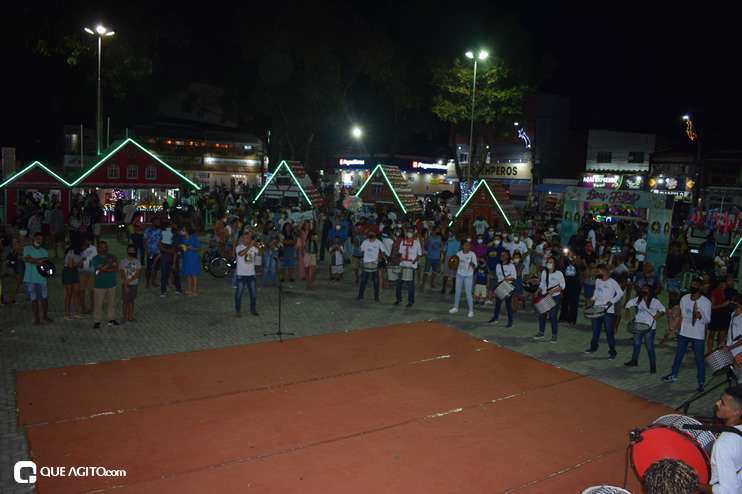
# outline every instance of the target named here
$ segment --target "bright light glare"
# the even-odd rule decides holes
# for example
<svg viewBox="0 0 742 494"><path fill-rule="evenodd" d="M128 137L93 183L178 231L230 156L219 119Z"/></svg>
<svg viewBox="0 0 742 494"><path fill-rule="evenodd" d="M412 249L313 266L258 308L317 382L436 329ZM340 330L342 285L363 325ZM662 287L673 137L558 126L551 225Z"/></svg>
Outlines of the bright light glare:
<svg viewBox="0 0 742 494"><path fill-rule="evenodd" d="M514 126L518 126L520 124L518 122L514 122Z"/></svg>
<svg viewBox="0 0 742 494"><path fill-rule="evenodd" d="M360 137L362 133L361 129L357 127L355 128L354 128L352 132L355 137Z"/></svg>
<svg viewBox="0 0 742 494"><path fill-rule="evenodd" d="M689 120L690 119L689 115L684 115L682 118L685 120Z"/></svg>
<svg viewBox="0 0 742 494"><path fill-rule="evenodd" d="M474 56L472 52L470 50L468 53L467 51L465 55L469 58L474 58Z"/></svg>
<svg viewBox="0 0 742 494"><path fill-rule="evenodd" d="M106 33L105 32L105 36L111 36L115 34L115 32L114 31L110 31Z"/></svg>
<svg viewBox="0 0 742 494"><path fill-rule="evenodd" d="M87 33L91 34L95 34L94 31L89 28L85 27L84 29Z"/></svg>
<svg viewBox="0 0 742 494"><path fill-rule="evenodd" d="M106 32L106 28L100 25L96 27L96 32L97 30L98 34L104 34Z"/></svg>
<svg viewBox="0 0 742 494"><path fill-rule="evenodd" d="M486 58L487 58L488 54L487 52L481 51L479 55L479 59L482 60Z"/></svg>

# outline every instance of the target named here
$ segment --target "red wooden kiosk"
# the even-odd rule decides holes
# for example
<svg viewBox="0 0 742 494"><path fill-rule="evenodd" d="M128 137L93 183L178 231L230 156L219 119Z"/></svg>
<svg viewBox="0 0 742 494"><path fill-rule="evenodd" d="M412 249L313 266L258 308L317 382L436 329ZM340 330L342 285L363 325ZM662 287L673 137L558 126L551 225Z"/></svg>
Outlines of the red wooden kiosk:
<svg viewBox="0 0 742 494"><path fill-rule="evenodd" d="M521 217L502 185L497 181L481 180L452 220L451 225L457 222L463 231L471 231L474 220L481 214L490 226L492 225L499 229L509 227L514 223L520 221Z"/></svg>
<svg viewBox="0 0 742 494"><path fill-rule="evenodd" d="M422 209L408 185L408 184L398 167L378 164L355 195L363 200L364 205L371 205L378 214L385 210L389 212L394 211L401 214L422 213Z"/></svg>
<svg viewBox="0 0 742 494"><path fill-rule="evenodd" d="M52 201L54 197L61 202L63 211L69 211L70 201L69 183L64 179L39 162L35 161L21 170L13 174L0 184L0 189L5 189L4 202L5 222L10 223L16 216L24 214L18 209L17 202L24 201L27 194L32 193L39 202L43 202L43 196L49 196Z"/></svg>

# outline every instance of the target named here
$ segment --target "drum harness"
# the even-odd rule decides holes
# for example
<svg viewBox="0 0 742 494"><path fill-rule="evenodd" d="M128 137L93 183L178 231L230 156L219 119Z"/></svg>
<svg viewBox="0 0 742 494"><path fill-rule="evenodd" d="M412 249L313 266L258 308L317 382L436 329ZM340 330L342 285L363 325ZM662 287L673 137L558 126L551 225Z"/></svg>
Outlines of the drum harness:
<svg viewBox="0 0 742 494"><path fill-rule="evenodd" d="M640 301L635 307L635 318L638 313L640 304L644 304L646 312L651 315L652 315L653 321L651 325L650 326L650 331L655 328L656 323L657 321L654 317L649 310L649 308L643 298L644 297L636 297L640 299ZM651 306L651 301L650 304Z"/></svg>
<svg viewBox="0 0 742 494"><path fill-rule="evenodd" d="M547 295L550 290L559 286L558 282L556 285L549 287L548 284L549 279L548 278L550 274L546 271L544 271L542 275L545 279L544 280L544 284L547 285L547 289L545 294L543 295ZM561 292L560 294L555 296L561 296Z"/></svg>

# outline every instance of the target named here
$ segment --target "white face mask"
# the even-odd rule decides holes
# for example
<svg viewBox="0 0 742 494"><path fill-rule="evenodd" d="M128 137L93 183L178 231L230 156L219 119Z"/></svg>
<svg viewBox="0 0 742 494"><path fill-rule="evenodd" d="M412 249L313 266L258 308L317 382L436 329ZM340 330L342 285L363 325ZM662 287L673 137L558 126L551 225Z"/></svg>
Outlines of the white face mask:
<svg viewBox="0 0 742 494"><path fill-rule="evenodd" d="M517 236L515 236L514 239L515 242L518 242L519 241L519 237Z"/></svg>
<svg viewBox="0 0 742 494"><path fill-rule="evenodd" d="M471 242L471 238L467 238L466 240L467 242Z"/></svg>
<svg viewBox="0 0 742 494"><path fill-rule="evenodd" d="M407 235L408 238L411 238L415 235L411 232L408 232Z"/></svg>
<svg viewBox="0 0 742 494"><path fill-rule="evenodd" d="M39 247L43 244L35 241L33 242L36 247Z"/></svg>
<svg viewBox="0 0 742 494"><path fill-rule="evenodd" d="M554 265L552 263L548 263L546 266L548 270L549 270L553 269Z"/></svg>
<svg viewBox="0 0 742 494"><path fill-rule="evenodd" d="M341 228L341 226L335 226L335 229L339 231Z"/></svg>
<svg viewBox="0 0 742 494"><path fill-rule="evenodd" d="M484 243L483 242L483 239L477 239L477 243L480 244Z"/></svg>
<svg viewBox="0 0 742 494"><path fill-rule="evenodd" d="M554 232L554 228L552 227L550 227L549 230L550 232Z"/></svg>
<svg viewBox="0 0 742 494"><path fill-rule="evenodd" d="M26 236L28 232L27 230L19 230L19 234L22 236Z"/></svg>
<svg viewBox="0 0 742 494"><path fill-rule="evenodd" d="M496 247L498 245L502 242L499 240L494 240L493 242Z"/></svg>

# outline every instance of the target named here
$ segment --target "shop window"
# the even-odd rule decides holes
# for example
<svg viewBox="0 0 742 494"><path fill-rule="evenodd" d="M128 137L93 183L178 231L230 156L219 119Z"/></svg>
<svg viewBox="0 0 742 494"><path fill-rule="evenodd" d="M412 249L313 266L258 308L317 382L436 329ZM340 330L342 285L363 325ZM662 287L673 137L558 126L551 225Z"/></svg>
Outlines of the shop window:
<svg viewBox="0 0 742 494"><path fill-rule="evenodd" d="M134 164L129 164L127 168L127 179L138 179L138 167Z"/></svg>
<svg viewBox="0 0 742 494"><path fill-rule="evenodd" d="M628 155L628 163L644 163L644 152L629 152Z"/></svg>
<svg viewBox="0 0 742 494"><path fill-rule="evenodd" d="M108 165L108 178L111 179L118 179L120 178L119 171L119 166L113 163Z"/></svg>
<svg viewBox="0 0 742 494"><path fill-rule="evenodd" d="M382 184L380 183L372 183L372 193L375 194L381 194L382 192Z"/></svg>
<svg viewBox="0 0 742 494"><path fill-rule="evenodd" d="M157 178L157 169L155 165L149 164L145 169L145 178L148 180L156 180Z"/></svg>
<svg viewBox="0 0 742 494"><path fill-rule="evenodd" d="M612 152L598 152L597 155L597 163L611 163L612 161Z"/></svg>

